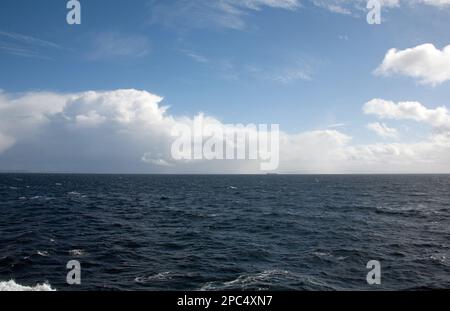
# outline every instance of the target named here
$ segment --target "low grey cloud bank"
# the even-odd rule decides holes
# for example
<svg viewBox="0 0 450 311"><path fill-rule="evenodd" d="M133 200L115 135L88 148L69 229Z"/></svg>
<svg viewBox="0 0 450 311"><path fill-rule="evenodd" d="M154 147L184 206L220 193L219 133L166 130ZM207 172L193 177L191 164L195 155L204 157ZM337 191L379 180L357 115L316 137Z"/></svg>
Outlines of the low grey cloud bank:
<svg viewBox="0 0 450 311"><path fill-rule="evenodd" d="M163 172L174 173L260 173L258 161L174 161L170 152L173 139L171 132L175 125L192 126L199 117L208 122L228 126L216 118L201 114L190 116L175 116L170 114L161 97L148 92L132 90L92 91L70 94L47 92L34 92L19 94L0 93L0 170L64 171L78 172L141 173ZM317 130L298 133L280 132L280 173L346 173L383 172L434 173L450 172L450 119L447 109L443 107L431 109L418 102L397 103L380 99L375 99L363 105L363 112L376 118L396 121L411 120L430 126L431 130L427 140L410 143L399 142L362 145L354 144L352 136L337 130ZM379 122L376 127L381 135L393 136L397 131Z"/></svg>

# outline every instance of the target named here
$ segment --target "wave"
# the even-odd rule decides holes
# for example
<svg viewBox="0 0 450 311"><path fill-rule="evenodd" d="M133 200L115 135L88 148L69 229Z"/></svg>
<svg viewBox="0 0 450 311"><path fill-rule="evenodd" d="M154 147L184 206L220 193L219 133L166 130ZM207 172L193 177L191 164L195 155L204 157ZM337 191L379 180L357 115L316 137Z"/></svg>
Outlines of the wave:
<svg viewBox="0 0 450 311"><path fill-rule="evenodd" d="M42 251L38 250L36 253L40 256L45 257L49 257L49 255L48 251Z"/></svg>
<svg viewBox="0 0 450 311"><path fill-rule="evenodd" d="M78 192L76 191L73 191L66 193L71 196L77 196L82 195Z"/></svg>
<svg viewBox="0 0 450 311"><path fill-rule="evenodd" d="M173 275L171 272L162 272L155 275L150 276L146 277L136 277L135 280L136 283L142 283L142 284L146 283L150 281L163 281L172 279Z"/></svg>
<svg viewBox="0 0 450 311"><path fill-rule="evenodd" d="M376 209L376 213L381 214L403 215L406 216L431 216L440 214L440 212L435 210L431 210L427 208L428 207L422 204L420 204L416 206L401 206L397 207L381 206L377 206Z"/></svg>
<svg viewBox="0 0 450 311"><path fill-rule="evenodd" d="M276 288L287 290L297 288L290 285L301 282L304 289L333 289L326 284L312 277L300 275L284 270L279 270L275 269L273 270L266 270L260 273L246 274L241 275L234 280L223 282L209 282L203 285L199 291L236 290L268 290Z"/></svg>
<svg viewBox="0 0 450 311"><path fill-rule="evenodd" d="M69 251L69 255L77 257L81 257L86 255L86 252L84 250L80 249L74 249Z"/></svg>
<svg viewBox="0 0 450 311"><path fill-rule="evenodd" d="M33 287L28 286L24 286L16 283L14 280L11 280L7 282L2 281L1 283L0 281L0 292L3 291L10 291L14 292L25 291L56 291L56 290L52 288L50 284L44 283L46 284L38 284Z"/></svg>
<svg viewBox="0 0 450 311"><path fill-rule="evenodd" d="M346 259L349 257L343 256L336 256L333 254L328 252L316 251L312 253L313 256L324 259L336 260L341 261Z"/></svg>
<svg viewBox="0 0 450 311"><path fill-rule="evenodd" d="M432 261L437 262L441 264L446 265L447 263L447 259L446 255L440 254L434 254L436 255L431 255L430 258Z"/></svg>

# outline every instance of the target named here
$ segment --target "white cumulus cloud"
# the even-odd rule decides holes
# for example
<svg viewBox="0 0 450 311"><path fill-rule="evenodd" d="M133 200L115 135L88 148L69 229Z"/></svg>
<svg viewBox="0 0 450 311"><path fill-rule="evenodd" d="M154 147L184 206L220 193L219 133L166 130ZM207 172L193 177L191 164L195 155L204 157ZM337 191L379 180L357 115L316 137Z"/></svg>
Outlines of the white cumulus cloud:
<svg viewBox="0 0 450 311"><path fill-rule="evenodd" d="M433 44L424 44L415 47L403 50L392 49L388 51L381 65L376 69L375 73L381 75L390 75L395 74L408 76L419 80L421 84L437 85L449 80L450 80L450 46L446 46L441 50L437 49Z"/></svg>
<svg viewBox="0 0 450 311"><path fill-rule="evenodd" d="M401 120L404 119L426 123L436 128L446 128L450 129L450 115L448 109L445 107L440 107L433 109L428 108L418 102L409 102L411 101L395 103L396 102L380 99L374 99L364 104L363 111L367 114L375 115L381 118Z"/></svg>

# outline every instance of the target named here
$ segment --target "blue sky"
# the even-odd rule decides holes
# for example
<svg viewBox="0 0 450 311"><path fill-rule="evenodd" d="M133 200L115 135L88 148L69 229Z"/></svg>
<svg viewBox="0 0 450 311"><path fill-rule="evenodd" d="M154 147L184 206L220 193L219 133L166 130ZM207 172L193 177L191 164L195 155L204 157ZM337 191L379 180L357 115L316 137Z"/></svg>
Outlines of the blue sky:
<svg viewBox="0 0 450 311"><path fill-rule="evenodd" d="M279 123L283 131L289 134L336 129L352 138L352 144L362 145L390 143L366 127L368 123L380 121L363 111L363 104L377 98L396 102L416 101L430 109L447 105L450 97L450 82L446 80L438 83L421 83L419 78L406 74L375 74L389 49L406 50L425 44L433 44L438 51L449 45L450 9L446 2L388 1L382 12L382 25L369 25L366 21L365 1L332 0L328 2L310 0L236 1L135 0L131 2L98 0L82 1L82 25L66 24L66 1L43 0L39 1L5 0L0 2L0 88L11 99L33 91L66 94L100 90L137 89L164 97L162 105L170 107L170 114L174 116L194 115L203 112L225 123ZM422 142L430 134L430 124L406 117L390 119L388 126L398 130L407 129L401 136L401 143ZM0 155L0 169L6 169L13 163ZM15 163L13 168L20 168L21 164ZM38 164L28 169L40 169ZM12 146L6 153L14 151Z"/></svg>

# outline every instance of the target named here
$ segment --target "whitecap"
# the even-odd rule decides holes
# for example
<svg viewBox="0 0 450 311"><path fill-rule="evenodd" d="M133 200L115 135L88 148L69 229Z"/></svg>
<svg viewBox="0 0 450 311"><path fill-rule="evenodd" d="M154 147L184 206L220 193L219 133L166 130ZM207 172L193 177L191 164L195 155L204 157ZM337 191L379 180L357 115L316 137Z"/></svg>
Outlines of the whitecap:
<svg viewBox="0 0 450 311"><path fill-rule="evenodd" d="M446 264L445 263L447 259L445 255L439 254L434 254L436 255L431 255L430 258L431 260L436 261L442 264Z"/></svg>
<svg viewBox="0 0 450 311"><path fill-rule="evenodd" d="M171 272L162 272L151 276L145 277L136 277L134 281L137 283L146 283L150 281L161 281L170 280L172 277L173 276Z"/></svg>
<svg viewBox="0 0 450 311"><path fill-rule="evenodd" d="M13 279L7 282L0 281L0 291L11 291L15 292L22 291L54 291L56 290L52 288L50 284L44 283L46 284L38 284L32 287L28 286L24 286L16 283Z"/></svg>
<svg viewBox="0 0 450 311"><path fill-rule="evenodd" d="M72 249L74 250L70 250L69 253L72 256L81 257L79 256L84 256L86 254L84 250L78 249Z"/></svg>
<svg viewBox="0 0 450 311"><path fill-rule="evenodd" d="M318 257L327 257L331 256L331 254L326 252L320 252L316 251L318 252L313 252L313 256L314 255Z"/></svg>
<svg viewBox="0 0 450 311"><path fill-rule="evenodd" d="M39 256L48 257L49 255L50 254L46 251L42 251L38 250L37 253Z"/></svg>
<svg viewBox="0 0 450 311"><path fill-rule="evenodd" d="M82 195L78 192L74 191L70 192L69 192L66 194L73 196L78 196Z"/></svg>
<svg viewBox="0 0 450 311"><path fill-rule="evenodd" d="M312 253L315 256L321 258L327 258L336 260L341 261L347 259L347 256L337 256L331 253L327 252L316 251Z"/></svg>

